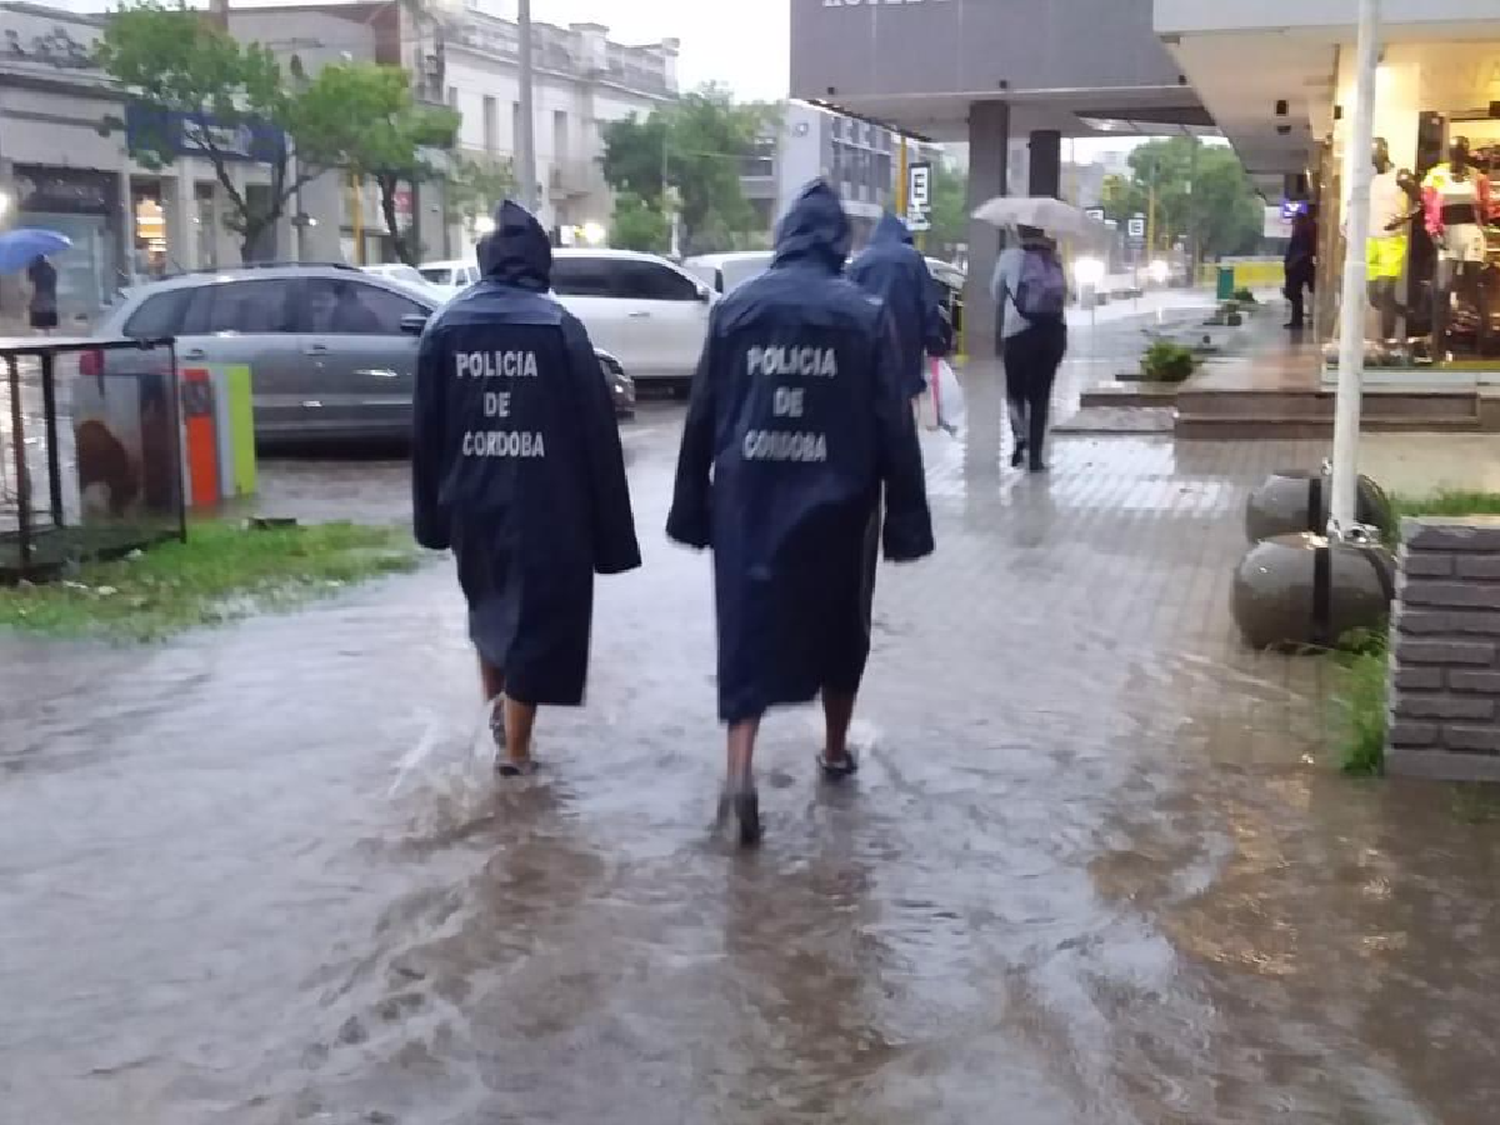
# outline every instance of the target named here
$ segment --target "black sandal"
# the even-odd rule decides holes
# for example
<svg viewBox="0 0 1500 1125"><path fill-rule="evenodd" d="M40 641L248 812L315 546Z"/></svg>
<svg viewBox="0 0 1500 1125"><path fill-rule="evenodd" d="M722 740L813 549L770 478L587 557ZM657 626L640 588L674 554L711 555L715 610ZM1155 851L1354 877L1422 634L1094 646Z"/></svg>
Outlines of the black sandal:
<svg viewBox="0 0 1500 1125"><path fill-rule="evenodd" d="M503 778L517 778L531 776L538 772L539 766L535 759L529 758L519 761L514 761L503 755L497 757L495 765L496 773Z"/></svg>
<svg viewBox="0 0 1500 1125"><path fill-rule="evenodd" d="M825 779L831 781L840 781L852 776L858 772L859 764L855 753L851 750L846 750L845 754L839 758L831 759L827 756L826 751L819 753L817 759L818 765Z"/></svg>

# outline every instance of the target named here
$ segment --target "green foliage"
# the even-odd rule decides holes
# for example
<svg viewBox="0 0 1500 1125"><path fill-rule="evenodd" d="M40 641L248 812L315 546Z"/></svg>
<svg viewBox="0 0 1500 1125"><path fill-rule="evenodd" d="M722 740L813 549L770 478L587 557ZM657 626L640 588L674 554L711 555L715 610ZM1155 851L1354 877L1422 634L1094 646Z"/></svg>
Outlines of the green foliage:
<svg viewBox="0 0 1500 1125"><path fill-rule="evenodd" d="M460 156L453 156L447 178L446 206L448 223L464 223L471 227L477 218L489 215L499 203L516 193L517 183L512 162L508 159L479 159Z"/></svg>
<svg viewBox="0 0 1500 1125"><path fill-rule="evenodd" d="M395 222L394 194L401 181L413 183L436 174L424 151L451 145L459 120L450 110L415 105L404 70L367 63L330 64L311 77L285 73L273 52L257 42L241 43L195 10L145 0L112 14L98 50L99 63L136 101L167 116L180 116L202 127L272 126L286 134L296 155L295 174L288 149L269 155L270 191L254 198L241 191L233 176L234 154L218 149L213 131L202 128L206 155L231 204L226 224L242 238L246 256L281 218L300 187L332 169L344 169L379 181L388 226L404 261L416 250ZM133 156L149 167L163 167L176 159L172 137L165 131L133 137ZM118 117L103 121L106 131L124 128Z"/></svg>
<svg viewBox="0 0 1500 1125"><path fill-rule="evenodd" d="M1147 348L1140 361L1141 371L1145 381L1179 383L1191 377L1195 369L1196 359L1191 349L1167 340L1157 340Z"/></svg>
<svg viewBox="0 0 1500 1125"><path fill-rule="evenodd" d="M610 245L616 248L662 254L668 251L670 242L670 224L666 216L637 195L626 190L616 197L610 232Z"/></svg>
<svg viewBox="0 0 1500 1125"><path fill-rule="evenodd" d="M1196 138L1175 137L1151 141L1136 148L1130 155L1131 177L1107 176L1101 192L1101 203L1107 215L1123 224L1132 215L1149 213L1153 184L1156 204L1155 231L1158 247L1167 247L1196 231L1200 256L1210 258L1252 253L1263 237L1263 202L1250 183L1237 156L1228 146L1202 144Z"/></svg>
<svg viewBox="0 0 1500 1125"><path fill-rule="evenodd" d="M286 129L292 123L292 98L274 54L258 43L243 44L193 10L145 0L140 4L122 9L109 19L98 49L98 63L138 102L169 114L179 114L201 126L211 122L226 128L263 123ZM231 173L232 161L216 147L214 133L203 129L208 158L232 205L226 222L250 248L279 219L297 188L318 173L310 167L294 179L289 176L289 161L285 151L270 163L271 191L259 202L252 202L238 188ZM163 168L177 159L171 137L165 132L134 137L133 156L147 167ZM124 121L111 117L101 123L106 130L123 130Z"/></svg>
<svg viewBox="0 0 1500 1125"><path fill-rule="evenodd" d="M383 217L399 260L414 266L421 252L413 231L400 227L395 198L402 184L414 185L441 175L431 158L434 150L451 148L461 124L460 115L451 109L417 104L412 95L409 77L403 69L367 63L348 63L323 67L292 103L291 128L297 140L299 154L311 150L324 162L341 166L360 179L373 179L379 187Z"/></svg>
<svg viewBox="0 0 1500 1125"><path fill-rule="evenodd" d="M968 243L969 209L967 204L968 182L965 176L951 168L943 161L936 161L933 166L931 190L932 194L931 229L928 233L927 251L938 256L952 256L958 245Z"/></svg>
<svg viewBox="0 0 1500 1125"><path fill-rule="evenodd" d="M1384 637L1365 638L1358 651L1340 653L1336 658L1342 669L1341 690L1335 698L1338 716L1340 767L1345 773L1366 776L1382 773L1387 732L1387 702L1388 654Z"/></svg>
<svg viewBox="0 0 1500 1125"><path fill-rule="evenodd" d="M285 609L331 593L348 584L415 567L416 557L406 533L395 528L362 526L342 523L260 530L223 522L193 524L187 542L158 545L135 558L84 565L75 581L0 589L0 628L58 636L87 636L126 641L156 640L193 627L237 619L262 609Z"/></svg>
<svg viewBox="0 0 1500 1125"><path fill-rule="evenodd" d="M739 180L742 164L777 118L771 106L736 104L724 87L708 85L684 96L679 102L653 111L644 121L634 116L605 126L602 166L605 179L614 190L634 195L647 207L664 213L674 207L680 216L684 253L700 253L731 246L755 225L754 211L744 197Z"/></svg>

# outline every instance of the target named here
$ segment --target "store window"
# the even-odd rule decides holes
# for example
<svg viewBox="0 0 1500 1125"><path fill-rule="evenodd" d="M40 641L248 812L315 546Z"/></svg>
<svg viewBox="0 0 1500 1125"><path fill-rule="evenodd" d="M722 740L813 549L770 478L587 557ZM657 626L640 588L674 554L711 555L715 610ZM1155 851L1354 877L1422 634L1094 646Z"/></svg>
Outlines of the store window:
<svg viewBox="0 0 1500 1125"><path fill-rule="evenodd" d="M134 241L134 265L136 274L141 277L158 278L167 273L168 247L165 210L162 202L160 181L132 183L132 198Z"/></svg>

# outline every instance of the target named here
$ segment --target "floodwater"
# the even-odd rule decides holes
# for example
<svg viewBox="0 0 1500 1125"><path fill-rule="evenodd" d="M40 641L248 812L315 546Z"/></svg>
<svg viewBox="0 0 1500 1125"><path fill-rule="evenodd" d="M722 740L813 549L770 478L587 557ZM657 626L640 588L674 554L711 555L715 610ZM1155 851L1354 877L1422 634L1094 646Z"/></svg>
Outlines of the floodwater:
<svg viewBox="0 0 1500 1125"><path fill-rule="evenodd" d="M477 688L450 566L443 561L293 616L263 618L145 650L0 639L0 1120L4 1125L355 1124L816 1122L1119 1125L1298 1122L1477 1125L1497 1119L1500 959L1494 904L1500 827L1485 800L1442 787L1345 781L1322 762L1327 668L1238 650L1225 606L1244 490L1276 465L1315 463L1316 446L1182 445L1151 438L1059 442L1050 480L997 469L993 427L977 426L967 447L932 434L927 451L940 547L931 563L881 573L875 655L861 711L866 766L853 786L827 789L814 779L815 716L791 711L768 724L760 773L768 837L759 853L738 853L710 833L721 754L715 722L708 559L669 547L661 537L679 412L648 408L626 438L647 568L600 584L589 707L542 717L543 778L500 790L472 754ZM268 511L401 518L407 485L400 465L358 462L267 465ZM970 387L971 410L999 409L982 376Z"/></svg>

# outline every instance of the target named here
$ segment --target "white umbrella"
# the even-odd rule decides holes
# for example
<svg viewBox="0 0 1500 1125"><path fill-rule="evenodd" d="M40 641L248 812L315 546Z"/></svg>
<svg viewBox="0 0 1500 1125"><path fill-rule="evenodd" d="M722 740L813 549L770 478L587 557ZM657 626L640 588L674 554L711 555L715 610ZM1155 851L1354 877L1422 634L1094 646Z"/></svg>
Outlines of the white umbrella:
<svg viewBox="0 0 1500 1125"><path fill-rule="evenodd" d="M1051 234L1077 235L1102 233L1107 229L1081 209L1051 197L1017 197L1001 196L988 201L973 211L973 218L1002 227L1028 226L1041 229Z"/></svg>

